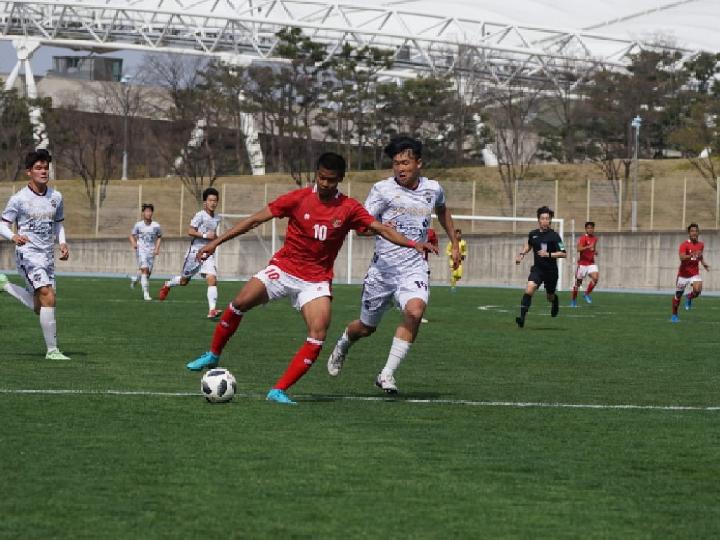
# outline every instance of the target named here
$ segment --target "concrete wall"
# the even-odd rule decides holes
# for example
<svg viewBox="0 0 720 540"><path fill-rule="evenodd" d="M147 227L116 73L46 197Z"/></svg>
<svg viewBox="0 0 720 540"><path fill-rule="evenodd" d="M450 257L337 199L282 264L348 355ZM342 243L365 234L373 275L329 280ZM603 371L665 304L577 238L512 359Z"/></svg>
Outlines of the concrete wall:
<svg viewBox="0 0 720 540"><path fill-rule="evenodd" d="M601 235L598 245L598 263L601 274L601 287L655 290L672 288L679 263L677 252L679 244L687 238L683 233L606 233ZM531 256L517 267L513 259L527 238L523 235L466 236L468 247L464 281L465 285L506 286L520 286L525 282L531 263ZM135 259L128 241L119 239L89 239L71 241L71 259L67 262L56 262L57 272L95 272L117 274L128 274L134 271ZM251 234L226 243L219 251L219 269L221 278L246 278L265 266L271 255L271 240ZM189 241L172 239L163 242L161 254L156 260L155 273L158 277L179 273ZM372 239L355 237L352 242L353 250L351 281L360 283L365 273L374 248ZM705 244L705 258L710 265L720 267L720 233L714 231L700 235ZM430 256L433 283L446 283L449 273L446 258L442 256ZM10 243L3 241L0 245L0 268L15 270L14 250ZM347 266L348 241L336 260L336 282L345 283L348 277ZM562 287L566 290L572 282L571 259L574 255L569 234L565 239L569 249ZM706 291L720 291L720 273L703 271ZM441 252L444 253L447 238L441 238Z"/></svg>

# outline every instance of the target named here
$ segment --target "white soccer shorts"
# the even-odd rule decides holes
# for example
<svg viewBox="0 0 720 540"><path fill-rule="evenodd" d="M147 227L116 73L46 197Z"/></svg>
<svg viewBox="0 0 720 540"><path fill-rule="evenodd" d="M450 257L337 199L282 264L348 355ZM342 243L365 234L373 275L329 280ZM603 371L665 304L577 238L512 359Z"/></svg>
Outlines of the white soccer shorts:
<svg viewBox="0 0 720 540"><path fill-rule="evenodd" d="M306 281L284 271L275 265L270 265L253 276L259 280L264 284L270 301L285 297L288 297L292 306L299 311L307 303L317 298L332 296L330 281L312 282Z"/></svg>
<svg viewBox="0 0 720 540"><path fill-rule="evenodd" d="M398 305L402 310L411 299L420 299L427 305L429 298L429 291L428 276L426 272L420 272L408 274L383 274L374 267L370 267L363 283L360 320L367 326L374 327L378 326L384 314L392 305Z"/></svg>
<svg viewBox="0 0 720 540"><path fill-rule="evenodd" d="M589 274L595 273L599 272L597 265L594 264L590 265L578 265L576 272L576 279L581 280L585 278Z"/></svg>
<svg viewBox="0 0 720 540"><path fill-rule="evenodd" d="M702 283L702 278L698 275L688 277L677 277L676 288L677 291L684 291L687 286L692 284L698 282Z"/></svg>
<svg viewBox="0 0 720 540"><path fill-rule="evenodd" d="M207 275L213 275L217 276L217 271L215 254L210 255L205 261L198 262L196 258L199 249L192 249L187 252L182 271L182 276L185 278L190 279L199 272L204 277Z"/></svg>
<svg viewBox="0 0 720 540"><path fill-rule="evenodd" d="M16 264L18 273L24 277L27 291L33 292L41 287L46 286L56 287L54 260L54 251L47 252L43 252L27 250L16 250Z"/></svg>
<svg viewBox="0 0 720 540"><path fill-rule="evenodd" d="M138 268L147 268L151 273L154 265L154 257L155 259L154 251L146 252L137 250L137 257Z"/></svg>

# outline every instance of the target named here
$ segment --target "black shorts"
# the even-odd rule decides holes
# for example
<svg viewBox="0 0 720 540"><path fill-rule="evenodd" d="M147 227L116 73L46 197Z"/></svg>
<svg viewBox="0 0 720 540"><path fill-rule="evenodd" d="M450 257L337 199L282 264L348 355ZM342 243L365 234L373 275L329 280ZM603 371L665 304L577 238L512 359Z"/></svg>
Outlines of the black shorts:
<svg viewBox="0 0 720 540"><path fill-rule="evenodd" d="M556 291L558 279L558 273L545 271L534 268L532 267L527 281L536 283L540 287L543 283L548 294L554 294Z"/></svg>

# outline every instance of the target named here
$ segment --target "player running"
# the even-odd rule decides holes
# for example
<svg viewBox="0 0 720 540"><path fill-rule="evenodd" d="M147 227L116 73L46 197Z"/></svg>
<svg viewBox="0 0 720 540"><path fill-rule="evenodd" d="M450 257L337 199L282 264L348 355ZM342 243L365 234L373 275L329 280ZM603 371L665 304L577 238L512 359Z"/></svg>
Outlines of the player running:
<svg viewBox="0 0 720 540"><path fill-rule="evenodd" d="M577 296L579 288L582 284L584 278L589 276L589 282L586 290L583 296L586 303L591 304L592 300L590 295L597 284L599 279L599 270L595 263L596 247L598 239L594 234L595 228L595 223L591 221L585 222L585 234L579 238L577 245L577 250L580 255L578 261L575 276L575 283L572 290L571 307L577 307Z"/></svg>
<svg viewBox="0 0 720 540"><path fill-rule="evenodd" d="M462 237L462 233L461 229L455 229L455 235L459 247L461 259L460 263L456 265L452 255L453 241L449 242L446 246L446 257L447 255L451 274L450 277L451 292L455 292L457 282L461 280L463 275L463 269L462 262L466 259L467 253L467 242Z"/></svg>
<svg viewBox="0 0 720 540"><path fill-rule="evenodd" d="M129 237L129 240L136 254L138 265L138 272L145 301L151 301L152 299L149 293L149 278L152 272L155 257L159 254L162 232L159 222L153 221L154 206L150 203L142 203L142 219L135 224ZM132 288L138 277L134 277L131 283Z"/></svg>
<svg viewBox="0 0 720 540"><path fill-rule="evenodd" d="M69 260L69 251L63 226L64 214L63 198L59 192L49 187L49 166L52 158L46 149L39 149L27 154L25 163L29 184L10 198L0 220L0 235L14 243L16 247L16 264L18 272L25 280L26 288L10 283L5 275L0 274L0 288L37 313L47 349L45 358L49 360L70 360L57 347L55 310L56 302L54 256L54 242L59 242L60 260ZM17 227L17 235L10 228L14 223Z"/></svg>
<svg viewBox="0 0 720 540"><path fill-rule="evenodd" d="M679 251L680 264L677 276L676 285L676 292L672 302L672 311L671 322L679 322L678 309L682 296L687 286L691 285L691 290L686 296L685 309L690 310L692 306L692 301L700 295L702 291L702 279L700 276L699 266L701 263L706 271L710 271L710 266L705 262L703 257L704 243L699 240L699 225L695 223L691 223L687 228L689 239L680 244Z"/></svg>
<svg viewBox="0 0 720 540"><path fill-rule="evenodd" d="M215 319L220 313L216 308L218 294L217 289L217 267L214 253L210 254L205 260L201 261L196 257L201 249L217 238L217 232L221 217L215 214L219 201L219 192L213 188L208 188L203 191L203 209L195 214L190 223L187 234L193 238L186 254L181 275L176 276L165 282L158 295L159 301L165 301L172 287L179 286L185 286L190 282L191 278L199 272L202 277L206 278L207 285L208 319Z"/></svg>
<svg viewBox="0 0 720 540"><path fill-rule="evenodd" d="M327 363L328 374L338 376L351 346L360 339L372 335L376 330L386 310L395 302L403 311L403 319L396 330L386 363L375 379L375 385L388 394L398 393L394 374L407 354L411 345L416 339L429 298L429 273L427 260L417 251L396 245L379 236L375 244L375 253L363 283L360 318L350 322L337 342ZM374 184L364 206L377 220L389 225L415 241L425 242L428 238L428 229L433 210L437 213L438 219L451 241L451 256L456 268L460 261L460 254L451 214L447 209L444 190L437 181L420 176L422 164L422 144L415 139L401 137L392 141L385 149L386 155L392 159L394 176Z"/></svg>
<svg viewBox="0 0 720 540"><path fill-rule="evenodd" d="M558 277L557 259L566 257L566 251L561 237L550 227L554 212L546 206L537 209L537 216L539 228L534 230L530 231L527 242L514 261L518 266L529 251L533 250L534 262L529 274L526 289L521 301L520 316L515 319L519 329L524 327L526 315L530 308L532 297L538 288L544 283L547 298L551 305L551 316L556 317L559 311L559 302L556 292Z"/></svg>
<svg viewBox="0 0 720 540"><path fill-rule="evenodd" d="M268 266L249 280L225 310L215 330L209 351L187 364L187 368L194 371L217 366L221 352L238 327L245 313L257 306L287 296L294 308L301 312L307 327L307 337L304 344L296 353L287 369L267 394L268 400L284 404L295 404L285 392L307 372L318 357L325 339L331 316L331 284L334 262L349 230L366 228L399 245L415 249L420 257L425 250L437 251L427 243L412 241L390 227L379 222L365 210L359 202L340 193L337 186L345 175L346 165L342 157L334 153L325 153L318 159L314 186L292 191L272 201L267 207L240 221L232 228L207 244L197 254L198 260L211 255L220 244L245 233L274 218L289 218L284 246L272 256Z"/></svg>

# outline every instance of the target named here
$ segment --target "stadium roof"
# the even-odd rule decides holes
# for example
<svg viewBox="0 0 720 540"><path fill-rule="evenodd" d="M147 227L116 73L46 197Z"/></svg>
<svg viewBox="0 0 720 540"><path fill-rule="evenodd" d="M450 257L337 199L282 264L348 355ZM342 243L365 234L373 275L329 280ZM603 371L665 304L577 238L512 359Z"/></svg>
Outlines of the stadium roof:
<svg viewBox="0 0 720 540"><path fill-rule="evenodd" d="M169 51L217 56L244 61L273 57L276 31L284 27L297 26L319 41L327 42L330 55L345 41L394 49L398 69L410 73L429 71L440 73L470 66L500 85L518 78L562 78L573 72L585 72L601 65L620 67L627 62L627 56L646 44L661 41L690 55L700 50L720 51L720 3L716 0L594 0L286 0L19 0L0 2L0 39L30 38L43 44L101 51L122 49Z"/></svg>

